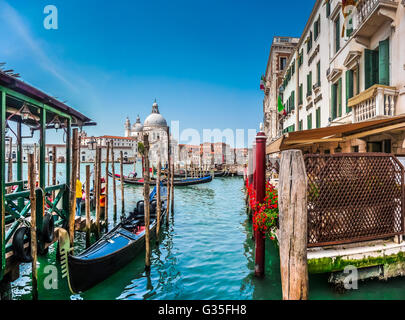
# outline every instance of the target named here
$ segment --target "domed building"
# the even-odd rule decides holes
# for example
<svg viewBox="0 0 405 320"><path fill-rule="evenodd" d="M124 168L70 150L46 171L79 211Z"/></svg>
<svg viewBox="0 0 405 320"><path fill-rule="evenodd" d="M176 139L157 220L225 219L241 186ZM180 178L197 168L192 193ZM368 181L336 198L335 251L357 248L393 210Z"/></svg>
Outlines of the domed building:
<svg viewBox="0 0 405 320"><path fill-rule="evenodd" d="M126 119L125 126L125 137L135 137L139 141L143 141L143 135L147 133L149 137L150 149L150 161L155 164L157 164L159 157L159 153L161 156L161 160L163 165L167 160L167 141L168 143L167 133L168 127L166 119L161 115L159 111L159 107L156 101L152 104L152 110L149 116L147 117L142 125L139 115L138 116L135 124L131 125L129 118ZM178 143L175 141L171 141L172 150L174 150L173 146Z"/></svg>

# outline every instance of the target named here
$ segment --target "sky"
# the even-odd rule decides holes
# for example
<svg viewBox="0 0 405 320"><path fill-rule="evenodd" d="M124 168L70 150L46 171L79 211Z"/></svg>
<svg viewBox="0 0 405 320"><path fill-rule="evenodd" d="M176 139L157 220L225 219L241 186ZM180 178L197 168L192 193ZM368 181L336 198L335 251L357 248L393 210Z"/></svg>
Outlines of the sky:
<svg viewBox="0 0 405 320"><path fill-rule="evenodd" d="M202 129L258 129L262 119L263 93L259 88L260 78L265 72L273 36L300 36L311 11L314 1L290 0L287 9L284 1L258 0L209 0L199 1L171 0L119 0L113 1L79 0L16 0L10 1L0 0L0 62L7 62L6 67L21 74L21 79L55 97L97 122L98 126L85 129L89 135L124 135L124 123L127 116L134 122L139 113L142 121L150 114L153 101L157 99L161 113L170 124L174 120L180 121L180 131L191 127L202 133ZM58 29L47 30L44 26L44 8L51 4L57 8L58 20ZM47 134L47 142L60 142L59 135Z"/></svg>

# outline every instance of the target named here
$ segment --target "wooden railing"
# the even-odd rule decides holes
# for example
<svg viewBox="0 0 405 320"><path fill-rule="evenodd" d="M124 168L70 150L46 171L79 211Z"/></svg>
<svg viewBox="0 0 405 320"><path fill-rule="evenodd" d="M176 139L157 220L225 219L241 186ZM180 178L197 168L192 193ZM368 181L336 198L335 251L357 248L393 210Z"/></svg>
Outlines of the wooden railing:
<svg viewBox="0 0 405 320"><path fill-rule="evenodd" d="M396 108L396 100L398 93L395 87L391 87L377 84L364 91L358 95L348 100L348 106L352 108L352 119L353 123L360 122L373 119L374 118L380 118L384 117L395 116Z"/></svg>

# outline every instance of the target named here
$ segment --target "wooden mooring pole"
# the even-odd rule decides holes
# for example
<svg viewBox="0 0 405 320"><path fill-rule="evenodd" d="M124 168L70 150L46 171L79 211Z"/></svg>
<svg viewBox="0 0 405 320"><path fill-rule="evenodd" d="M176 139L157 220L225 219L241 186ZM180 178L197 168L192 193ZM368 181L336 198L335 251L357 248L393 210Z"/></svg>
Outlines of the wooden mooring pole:
<svg viewBox="0 0 405 320"><path fill-rule="evenodd" d="M97 240L99 238L101 233L100 226L101 207L100 204L101 184L101 147L97 147L96 152L96 161L95 165L96 169L95 179L96 185L95 189L96 191L95 195L96 207L96 236Z"/></svg>
<svg viewBox="0 0 405 320"><path fill-rule="evenodd" d="M90 245L91 227L90 204L90 182L91 176L90 169L90 165L86 165L86 173L85 194L85 204L86 224L86 247L87 249Z"/></svg>
<svg viewBox="0 0 405 320"><path fill-rule="evenodd" d="M302 152L299 150L282 151L280 170L279 183L279 206L280 212L279 216L280 234L279 244L281 277L283 297L284 300L306 300L308 297L308 276L307 253L307 177Z"/></svg>
<svg viewBox="0 0 405 320"><path fill-rule="evenodd" d="M57 159L56 150L56 146L53 146L52 151L52 160L53 164L52 167L52 184L54 187L57 183L56 177L57 173ZM52 194L52 199L55 199L55 191L53 191Z"/></svg>
<svg viewBox="0 0 405 320"><path fill-rule="evenodd" d="M124 217L125 215L125 205L124 188L124 181L123 164L123 151L120 151L120 167L121 193L121 207L122 205L121 216ZM148 171L148 176L149 174L149 169ZM144 184L146 184L145 182Z"/></svg>
<svg viewBox="0 0 405 320"><path fill-rule="evenodd" d="M78 128L73 129L72 144L72 167L70 185L70 189L69 200L70 204L69 225L69 233L71 246L73 249L74 239L75 224L76 206L76 185L78 165L77 156L78 158Z"/></svg>
<svg viewBox="0 0 405 320"><path fill-rule="evenodd" d="M144 169L143 173L144 177L144 189L143 191L144 195L144 199L145 233L145 270L150 271L151 264L150 259L151 252L150 251L150 229L149 231L150 223L150 203L149 198L150 190L149 179L150 175L149 168L149 143L148 136L146 133L144 136Z"/></svg>
<svg viewBox="0 0 405 320"><path fill-rule="evenodd" d="M172 164L171 173L171 212L173 216L174 213L174 164Z"/></svg>
<svg viewBox="0 0 405 320"><path fill-rule="evenodd" d="M255 174L256 182L256 199L258 203L264 203L266 176L265 178L266 170L265 165L266 143L266 137L264 132L259 132L256 138L256 176ZM265 235L261 231L257 230L255 237L255 275L258 277L263 277L265 272Z"/></svg>
<svg viewBox="0 0 405 320"><path fill-rule="evenodd" d="M117 217L117 204L116 185L115 166L115 158L114 151L113 142L111 142L111 152L112 160L111 164L112 168L112 173L113 179L112 177L113 185L113 218L114 222L116 221Z"/></svg>
<svg viewBox="0 0 405 320"><path fill-rule="evenodd" d="M29 187L30 193L31 215L31 227L30 231L31 235L31 245L32 267L32 300L38 300L38 293L37 270L37 240L36 217L37 213L36 212L36 199L35 186L36 182L35 173L35 162L33 154L28 154L28 165Z"/></svg>
<svg viewBox="0 0 405 320"><path fill-rule="evenodd" d="M159 158L157 171L156 188L156 197L157 203L156 212L157 218L156 237L156 243L159 243L159 238L161 219L161 207L162 209L161 202L161 191L160 186L161 166L161 157L159 152Z"/></svg>
<svg viewBox="0 0 405 320"><path fill-rule="evenodd" d="M108 216L109 196L109 171L109 166L110 146L110 142L107 142L106 160L105 179L105 214L104 219L106 228L108 229Z"/></svg>

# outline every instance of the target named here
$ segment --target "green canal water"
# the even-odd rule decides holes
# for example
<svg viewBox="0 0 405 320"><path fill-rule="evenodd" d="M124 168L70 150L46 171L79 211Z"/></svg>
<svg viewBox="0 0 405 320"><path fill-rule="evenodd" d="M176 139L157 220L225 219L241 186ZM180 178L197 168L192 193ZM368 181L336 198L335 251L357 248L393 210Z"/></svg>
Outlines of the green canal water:
<svg viewBox="0 0 405 320"><path fill-rule="evenodd" d="M217 178L208 184L175 189L175 213L168 228L164 227L162 231L161 244L152 246L152 267L150 275L144 273L144 255L140 254L136 259L108 279L86 292L74 295L70 293L65 279L61 278L59 262L55 262L56 246L52 246L47 257L40 257L38 262L39 298L45 300L52 299L93 300L97 299L120 300L143 299L227 299L236 300L243 299L274 300L281 299L281 288L278 249L272 242L266 242L266 275L264 279L254 278L254 244L252 240L251 225L245 211L243 188L243 178ZM310 299L405 299L405 278L399 278L386 281L369 281L359 283L359 289L339 294L327 283L327 275L311 275L309 280L310 286ZM20 268L21 277L11 284L13 299L22 300L31 298L30 264L23 264ZM125 186L125 207L131 210L142 197L142 188L135 186ZM57 266L57 288L46 289L44 283L49 283L47 265ZM79 251L83 249L84 237L83 233L77 233ZM121 212L120 190L118 187L118 213ZM61 164L58 170L60 178L65 167ZM126 164L125 173L131 171L134 167ZM111 210L109 214L111 226L114 226ZM84 177L84 164L80 170Z"/></svg>

